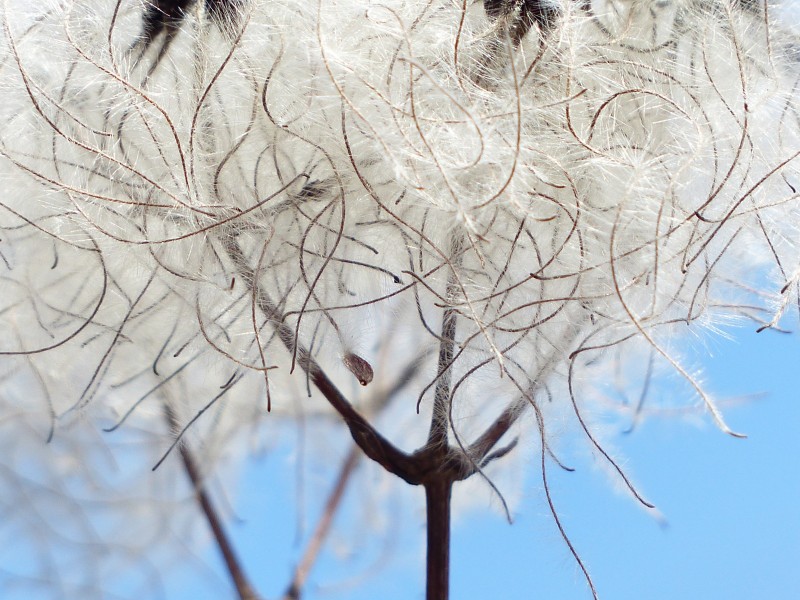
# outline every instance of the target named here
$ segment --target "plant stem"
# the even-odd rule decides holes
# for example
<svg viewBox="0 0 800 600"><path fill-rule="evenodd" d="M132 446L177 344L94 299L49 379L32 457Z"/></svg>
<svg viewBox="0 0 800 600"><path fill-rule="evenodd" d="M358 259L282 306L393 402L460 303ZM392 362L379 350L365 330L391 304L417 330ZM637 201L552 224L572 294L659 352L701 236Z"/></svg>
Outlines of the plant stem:
<svg viewBox="0 0 800 600"><path fill-rule="evenodd" d="M239 600L258 600L259 596L255 592L247 576L225 531L220 518L207 493L204 488L204 483L200 471L188 446L183 443L180 447L180 453L185 471L192 485L199 506L212 532L213 536L235 588ZM172 430L176 430L179 426L175 414L169 406L165 404L163 408L167 422Z"/></svg>
<svg viewBox="0 0 800 600"><path fill-rule="evenodd" d="M278 337L319 391L345 422L355 442L366 456L411 485L421 485L425 488L427 515L427 600L449 600L449 581L451 497L453 483L468 478L480 469L474 458L465 456L462 447L456 449L449 443L452 368L457 327L458 312L451 307L444 309L432 415L427 444L411 454L402 451L381 435L364 416L357 411L331 381L311 354L296 337L296 333L286 322L278 306L259 283L259 274L234 238L226 242L227 253L252 295L253 308L257 307L270 322ZM521 411L513 403L473 445L478 461L502 457L513 447L513 443L489 456L492 449L513 424ZM458 297L458 280L456 269L460 263L462 240L451 240L452 272L448 280L447 296L451 301ZM287 598L298 598L312 558L308 565L302 564L287 593ZM417 367L415 362L399 380L400 387L407 384ZM311 550L313 557L318 551L316 544L321 542L321 537ZM329 511L330 519L335 508Z"/></svg>
<svg viewBox="0 0 800 600"><path fill-rule="evenodd" d="M338 509L351 476L361 456L359 449L355 445L350 452L341 468L333 489L325 505L322 516L311 539L309 545L295 571L291 582L282 600L298 600L301 596L303 587L314 563L320 552L331 528L334 517Z"/></svg>
<svg viewBox="0 0 800 600"><path fill-rule="evenodd" d="M297 356L297 364L307 373L310 380L345 422L356 444L361 448L365 455L379 464L389 472L414 485L419 484L419 475L416 471L416 465L407 454L398 449L384 437L356 410L328 377L307 349L296 339L294 330L285 323L283 316L278 307L258 282L258 274L250 265L244 252L235 240L229 240L226 245L227 252L252 294L252 302L271 323L279 338L289 353Z"/></svg>
<svg viewBox="0 0 800 600"><path fill-rule="evenodd" d="M448 600L449 596L450 513L451 493L453 484L451 480L443 478L437 478L425 484L427 523L427 573L426 600Z"/></svg>

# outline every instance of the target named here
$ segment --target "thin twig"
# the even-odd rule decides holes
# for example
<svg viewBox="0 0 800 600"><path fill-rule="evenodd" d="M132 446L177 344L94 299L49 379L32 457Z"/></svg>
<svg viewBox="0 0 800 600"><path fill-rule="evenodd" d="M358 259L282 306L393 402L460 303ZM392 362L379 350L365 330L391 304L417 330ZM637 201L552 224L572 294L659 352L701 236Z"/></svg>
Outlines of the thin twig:
<svg viewBox="0 0 800 600"><path fill-rule="evenodd" d="M236 589L239 600L260 600L258 596L251 585L225 532L219 516L204 488L204 484L198 468L191 452L184 442L180 447L180 453L185 471L191 482L198 503L204 516L210 527L217 546L221 553L228 572ZM164 409L165 417L172 432L179 428L178 420L170 407L165 404Z"/></svg>
<svg viewBox="0 0 800 600"><path fill-rule="evenodd" d="M336 513L341 503L348 483L361 455L359 449L354 446L349 453L340 470L333 488L327 500L320 520L313 534L306 550L296 568L291 582L282 600L299 600L306 580L327 538Z"/></svg>

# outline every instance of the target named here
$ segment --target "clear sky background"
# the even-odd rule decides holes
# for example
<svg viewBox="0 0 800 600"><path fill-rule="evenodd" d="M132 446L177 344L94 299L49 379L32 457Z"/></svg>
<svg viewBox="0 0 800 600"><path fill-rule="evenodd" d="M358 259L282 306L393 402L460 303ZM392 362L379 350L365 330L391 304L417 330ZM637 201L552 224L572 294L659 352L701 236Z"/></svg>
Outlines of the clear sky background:
<svg viewBox="0 0 800 600"><path fill-rule="evenodd" d="M587 461L573 474L551 469L553 496L567 531L593 577L601 599L610 600L792 600L800 597L800 394L800 336L765 332L757 335L751 328L734 330L735 340L713 340L705 361L706 385L723 401L733 401L724 411L730 426L749 435L745 441L721 434L706 418L705 426L679 419L651 420L629 435L620 434L613 440L640 489L664 513L666 524L653 519L627 496L615 491L605 476ZM456 520L453 533L452 568L452 599L556 600L591 599L590 593L574 560L561 540L546 507L536 466L531 464L525 500L517 510L515 523L510 526L494 507L472 512ZM230 526L251 577L270 599L280 596L302 547L295 538L296 506L292 476L276 468L285 461L279 454L254 465L244 479L238 504L242 523ZM424 528L422 519L398 524L386 563L370 573L368 557L393 540L375 540L352 528L365 548L361 556L343 561L329 546L314 569L304 596L305 600L400 600L424 598ZM219 599L228 585L211 548L202 559L221 574L211 582L181 577L170 583L169 599ZM320 509L308 504L309 514Z"/></svg>

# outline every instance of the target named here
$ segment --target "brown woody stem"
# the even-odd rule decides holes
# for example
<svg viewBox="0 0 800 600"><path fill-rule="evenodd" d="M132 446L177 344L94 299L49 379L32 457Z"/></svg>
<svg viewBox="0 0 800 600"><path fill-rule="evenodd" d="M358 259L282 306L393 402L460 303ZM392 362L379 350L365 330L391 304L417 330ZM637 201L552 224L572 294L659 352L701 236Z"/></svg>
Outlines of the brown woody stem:
<svg viewBox="0 0 800 600"><path fill-rule="evenodd" d="M451 500L453 483L467 478L479 470L476 463L451 446L448 439L451 392L451 366L453 361L458 311L446 307L443 316L434 402L428 439L426 445L410 455L401 451L379 433L364 416L358 413L327 376L312 356L296 337L294 330L284 322L281 311L258 282L258 276L236 240L232 239L225 244L227 252L252 293L254 303L271 324L281 341L320 392L343 419L358 447L371 459L410 484L423 486L426 494L427 524L427 600L449 600L449 579ZM509 407L470 448L470 453L475 452L479 460L485 458L515 421L519 413L516 407ZM304 561L299 567L284 598L297 599L307 572ZM448 282L448 297L457 296L457 275L454 271ZM460 245L458 239L452 242L454 256L460 256ZM311 562L318 549L310 550ZM331 519L336 507L326 512ZM327 518L319 526L328 528ZM331 499L338 502L336 489ZM403 377L401 386L407 384L407 378Z"/></svg>
<svg viewBox="0 0 800 600"><path fill-rule="evenodd" d="M441 478L425 484L427 523L427 569L426 600L445 600L449 599L450 529L451 517L450 513L452 484L452 480Z"/></svg>

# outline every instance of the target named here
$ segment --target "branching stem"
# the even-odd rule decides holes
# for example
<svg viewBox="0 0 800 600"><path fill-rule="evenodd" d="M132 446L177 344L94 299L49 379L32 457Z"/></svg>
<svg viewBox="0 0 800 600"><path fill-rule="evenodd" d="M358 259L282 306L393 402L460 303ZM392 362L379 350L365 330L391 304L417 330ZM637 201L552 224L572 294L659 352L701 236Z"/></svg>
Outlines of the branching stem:
<svg viewBox="0 0 800 600"><path fill-rule="evenodd" d="M286 349L297 357L297 363L307 374L310 380L345 422L355 442L365 455L408 483L425 487L427 518L427 600L449 600L450 504L453 484L469 477L478 471L478 464L487 456L516 419L520 411L513 404L479 438L470 448L478 454L467 458L461 450L451 446L448 439L451 392L451 369L456 335L457 311L447 308L443 315L434 403L428 439L425 446L410 454L401 451L379 433L364 416L358 413L327 376L311 354L299 341L293 328L286 324L278 307L259 283L258 276L236 240L231 238L226 244L226 250L241 277L252 293L252 301L269 321ZM334 514L350 469L349 458L326 507L324 516L285 596L289 600L298 598L308 570L315 559ZM448 282L448 296L453 297L456 292L457 273L453 272ZM452 245L453 255L460 256L457 239Z"/></svg>

